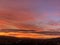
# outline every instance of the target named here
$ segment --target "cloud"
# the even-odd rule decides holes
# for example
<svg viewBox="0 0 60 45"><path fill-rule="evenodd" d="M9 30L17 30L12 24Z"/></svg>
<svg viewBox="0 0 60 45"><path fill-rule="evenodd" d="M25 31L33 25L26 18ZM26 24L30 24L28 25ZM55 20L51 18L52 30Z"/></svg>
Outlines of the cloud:
<svg viewBox="0 0 60 45"><path fill-rule="evenodd" d="M0 5L0 20L5 20L7 22L12 24L12 26L15 26L19 28L23 28L23 29L35 29L35 30L44 30L38 27L42 27L40 26L41 23L40 22L44 23L45 25L48 25L49 20L52 23L52 21L51 21L52 19L47 16L50 16L50 12L48 10L45 10L45 8L44 9L43 8L40 8L44 6L43 4L45 4L46 2L44 3L45 2L40 0L40 1L37 1L37 0L33 1L33 0L23 0L23 1L22 0L0 0L2 2L0 3L1 5ZM54 17L51 18L55 19ZM54 2L51 2L55 4ZM45 21L47 24L45 24ZM46 7L47 8L47 7L49 8L48 6ZM41 9L43 9L42 11ZM43 24L42 26L44 26ZM41 3L40 2L41 1ZM53 21L55 21L53 20ZM41 4L41 5L40 5ZM54 13L55 14L55 13ZM57 14L56 14L57 15Z"/></svg>

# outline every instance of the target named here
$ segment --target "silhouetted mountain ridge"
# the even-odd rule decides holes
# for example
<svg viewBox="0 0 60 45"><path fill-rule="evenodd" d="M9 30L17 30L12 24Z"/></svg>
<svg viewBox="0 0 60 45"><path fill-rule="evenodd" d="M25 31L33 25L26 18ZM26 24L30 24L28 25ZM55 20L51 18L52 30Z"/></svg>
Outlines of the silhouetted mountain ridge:
<svg viewBox="0 0 60 45"><path fill-rule="evenodd" d="M0 44L9 45L14 45L12 44L21 45L19 44L24 45L60 45L60 38L47 39L38 39L26 38L19 38L6 36L0 36Z"/></svg>

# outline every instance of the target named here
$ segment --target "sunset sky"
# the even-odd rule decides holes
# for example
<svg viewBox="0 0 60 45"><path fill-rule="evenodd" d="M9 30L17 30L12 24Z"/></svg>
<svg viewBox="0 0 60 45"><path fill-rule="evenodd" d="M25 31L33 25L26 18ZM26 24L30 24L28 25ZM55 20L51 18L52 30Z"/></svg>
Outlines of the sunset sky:
<svg viewBox="0 0 60 45"><path fill-rule="evenodd" d="M34 30L38 32L41 31L39 32L44 31L58 31L56 32L60 31L60 30L57 29L60 29L60 0L0 0L0 29L19 29L30 30Z"/></svg>

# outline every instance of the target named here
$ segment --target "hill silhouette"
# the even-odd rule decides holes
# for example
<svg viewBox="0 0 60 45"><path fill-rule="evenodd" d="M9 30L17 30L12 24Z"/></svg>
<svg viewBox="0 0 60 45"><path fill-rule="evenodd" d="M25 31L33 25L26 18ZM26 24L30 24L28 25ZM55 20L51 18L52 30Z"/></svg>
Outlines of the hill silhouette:
<svg viewBox="0 0 60 45"><path fill-rule="evenodd" d="M14 45L12 44L17 45L60 45L60 38L47 39L38 39L26 38L19 38L7 36L0 36L0 45L3 45L1 44L6 45Z"/></svg>

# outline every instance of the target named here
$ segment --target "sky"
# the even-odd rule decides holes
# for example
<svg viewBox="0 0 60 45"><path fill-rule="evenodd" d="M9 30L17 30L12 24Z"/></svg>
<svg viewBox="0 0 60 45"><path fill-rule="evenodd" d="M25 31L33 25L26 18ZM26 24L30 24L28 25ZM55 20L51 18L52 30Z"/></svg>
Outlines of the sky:
<svg viewBox="0 0 60 45"><path fill-rule="evenodd" d="M19 29L30 30L34 30L40 32L38 31L60 31L57 29L60 29L60 0L0 0L0 29ZM52 30L52 29L53 29L54 30Z"/></svg>

